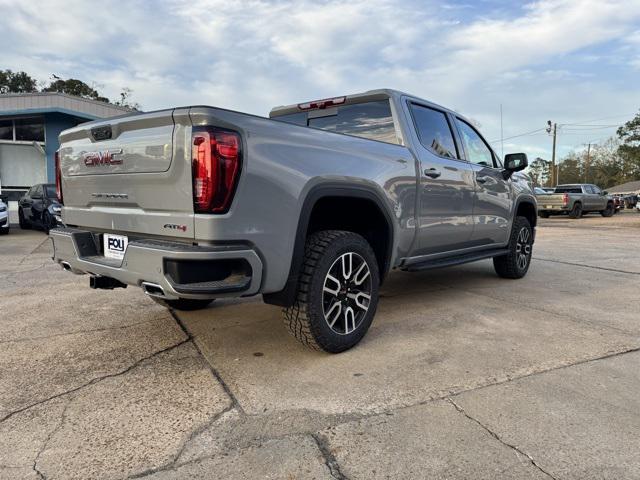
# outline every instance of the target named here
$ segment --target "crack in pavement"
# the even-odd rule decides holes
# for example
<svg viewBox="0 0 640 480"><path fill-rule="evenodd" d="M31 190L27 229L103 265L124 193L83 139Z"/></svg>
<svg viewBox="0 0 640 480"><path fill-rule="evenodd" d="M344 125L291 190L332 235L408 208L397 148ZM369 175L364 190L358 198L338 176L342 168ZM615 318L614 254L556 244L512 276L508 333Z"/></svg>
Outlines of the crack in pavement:
<svg viewBox="0 0 640 480"><path fill-rule="evenodd" d="M49 434L44 441L42 446L35 456L32 467L34 471L38 476L42 480L46 480L46 476L37 466L38 461L41 456L44 452L50 441L57 432L61 429L63 424L66 419L66 414L69 407L73 400L74 399L69 399L65 405L61 414L60 420L58 424Z"/></svg>
<svg viewBox="0 0 640 480"><path fill-rule="evenodd" d="M215 414L206 422L199 427L194 429L179 447L171 460L158 467L154 467L126 477L128 479L138 479L164 471L174 470L192 462L185 462L178 465L178 461L189 444L199 435L205 431L219 420L222 416L231 411L235 408L233 404L223 410ZM192 461L194 462L206 457L200 457Z"/></svg>
<svg viewBox="0 0 640 480"><path fill-rule="evenodd" d="M0 344L17 343L47 339L66 336L78 335L88 333L93 333L114 330L131 328L155 321L161 320L161 318L153 318L138 322L137 322L126 325L107 327L85 330L47 335L31 337L21 337L16 339L0 341Z"/></svg>
<svg viewBox="0 0 640 480"><path fill-rule="evenodd" d="M558 480L553 475L544 469L537 463L533 457L516 446L507 442L496 433L486 426L481 422L467 413L463 408L450 398L446 399L454 408L468 419L474 422L487 432L500 443L513 450L517 453L527 458L531 464L541 472L553 480Z"/></svg>
<svg viewBox="0 0 640 480"><path fill-rule="evenodd" d="M625 270L611 268L592 265L570 262L558 260L536 257L534 255L533 259L537 261L541 261L568 265L599 270L620 273L634 275L640 275L640 272L627 271Z"/></svg>
<svg viewBox="0 0 640 480"><path fill-rule="evenodd" d="M310 435L315 442L324 460L325 465L329 470L331 476L337 480L349 480L348 477L343 474L337 461L334 455L331 451L327 438L319 433Z"/></svg>
<svg viewBox="0 0 640 480"><path fill-rule="evenodd" d="M164 348L138 360L124 369L117 372L96 377L81 385L66 391L55 394L47 398L20 408L9 413L0 419L0 423L2 423L15 415L52 400L58 398L62 397L75 392L106 379L124 375L146 361L158 355L162 354L179 347L192 340L188 338L177 343Z"/></svg>
<svg viewBox="0 0 640 480"><path fill-rule="evenodd" d="M169 311L180 328L192 342L198 353L203 359L212 374L222 387L225 392L231 400L233 406L238 410L241 415L246 415L245 411L235 395L221 376L215 367L211 364L203 353L200 347L191 333L173 309Z"/></svg>

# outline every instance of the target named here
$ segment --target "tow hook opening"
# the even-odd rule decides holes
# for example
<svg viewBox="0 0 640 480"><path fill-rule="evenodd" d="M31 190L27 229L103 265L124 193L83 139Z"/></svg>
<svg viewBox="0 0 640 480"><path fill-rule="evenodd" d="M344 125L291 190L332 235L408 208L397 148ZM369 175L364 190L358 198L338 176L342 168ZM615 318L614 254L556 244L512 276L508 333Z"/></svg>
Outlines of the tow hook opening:
<svg viewBox="0 0 640 480"><path fill-rule="evenodd" d="M117 288L126 288L127 285L113 278L99 275L91 275L89 282L90 288L95 289L104 289L111 290Z"/></svg>

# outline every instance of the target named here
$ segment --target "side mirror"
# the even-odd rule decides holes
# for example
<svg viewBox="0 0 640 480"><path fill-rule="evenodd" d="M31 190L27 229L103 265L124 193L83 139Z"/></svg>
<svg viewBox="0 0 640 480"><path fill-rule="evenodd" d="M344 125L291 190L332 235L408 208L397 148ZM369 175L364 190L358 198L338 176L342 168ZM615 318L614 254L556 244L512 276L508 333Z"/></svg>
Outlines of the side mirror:
<svg viewBox="0 0 640 480"><path fill-rule="evenodd" d="M503 175L505 179L511 178L509 177L515 172L524 170L528 165L528 161L526 153L513 153L505 155L504 162L504 168Z"/></svg>
<svg viewBox="0 0 640 480"><path fill-rule="evenodd" d="M513 153L505 155L504 164L504 169L511 172L515 172L523 170L528 166L528 161L526 153Z"/></svg>

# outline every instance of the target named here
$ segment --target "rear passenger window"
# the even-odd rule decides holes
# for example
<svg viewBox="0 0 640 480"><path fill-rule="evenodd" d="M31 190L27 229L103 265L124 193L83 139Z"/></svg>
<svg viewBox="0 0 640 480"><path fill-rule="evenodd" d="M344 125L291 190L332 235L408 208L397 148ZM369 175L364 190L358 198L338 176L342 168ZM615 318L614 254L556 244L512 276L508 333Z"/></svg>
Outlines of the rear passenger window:
<svg viewBox="0 0 640 480"><path fill-rule="evenodd" d="M458 158L455 144L451 128L445 114L443 112L419 105L412 104L411 108L420 142L435 153L441 156L451 158Z"/></svg>
<svg viewBox="0 0 640 480"><path fill-rule="evenodd" d="M467 160L471 163L488 167L496 167L492 151L475 129L465 122L459 119L456 119L465 149Z"/></svg>

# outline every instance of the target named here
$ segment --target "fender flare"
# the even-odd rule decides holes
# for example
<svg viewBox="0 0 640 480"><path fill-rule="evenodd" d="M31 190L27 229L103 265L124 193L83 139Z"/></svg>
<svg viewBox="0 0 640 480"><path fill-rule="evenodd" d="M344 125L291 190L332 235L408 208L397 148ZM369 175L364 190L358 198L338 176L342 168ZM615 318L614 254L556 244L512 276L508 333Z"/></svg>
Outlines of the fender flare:
<svg viewBox="0 0 640 480"><path fill-rule="evenodd" d="M327 197L346 197L370 200L375 204L383 215L388 226L387 250L382 270L380 274L381 284L390 267L393 248L394 232L394 223L390 210L382 196L375 188L362 185L347 185L337 182L319 184L310 188L303 202L299 217L289 273L284 288L278 292L263 294L263 299L266 303L285 307L290 306L294 303L300 270L304 259L304 250L311 214L318 201Z"/></svg>

